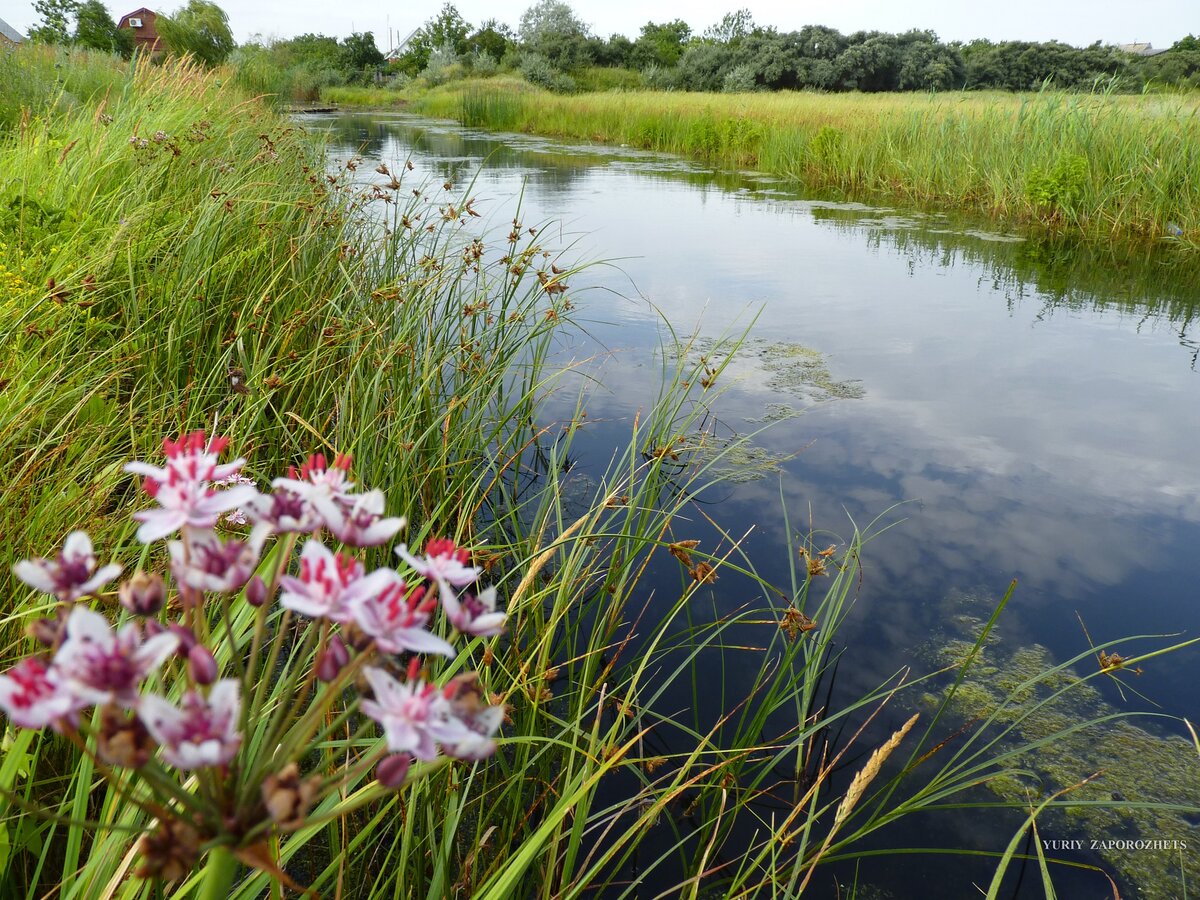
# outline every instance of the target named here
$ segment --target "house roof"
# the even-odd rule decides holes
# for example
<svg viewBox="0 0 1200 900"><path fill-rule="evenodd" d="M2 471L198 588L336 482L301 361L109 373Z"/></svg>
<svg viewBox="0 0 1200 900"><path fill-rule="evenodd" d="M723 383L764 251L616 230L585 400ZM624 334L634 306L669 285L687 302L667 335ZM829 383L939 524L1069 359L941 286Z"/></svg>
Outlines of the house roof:
<svg viewBox="0 0 1200 900"><path fill-rule="evenodd" d="M132 17L144 16L148 14L151 16L157 16L156 11L143 7L124 14L118 21L124 21Z"/></svg>
<svg viewBox="0 0 1200 900"><path fill-rule="evenodd" d="M1156 56L1167 51L1164 49L1155 49L1149 42L1137 42L1133 43L1119 45L1119 49L1125 52L1141 56Z"/></svg>
<svg viewBox="0 0 1200 900"><path fill-rule="evenodd" d="M0 35L16 44L22 42L26 39L21 33L7 24L4 20L0 19Z"/></svg>

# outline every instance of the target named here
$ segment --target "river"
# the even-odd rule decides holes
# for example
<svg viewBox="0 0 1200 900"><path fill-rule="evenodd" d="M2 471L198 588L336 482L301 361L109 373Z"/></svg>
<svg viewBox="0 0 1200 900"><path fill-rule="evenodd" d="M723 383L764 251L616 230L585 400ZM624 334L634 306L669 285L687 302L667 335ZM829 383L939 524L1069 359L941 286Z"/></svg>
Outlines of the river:
<svg viewBox="0 0 1200 900"><path fill-rule="evenodd" d="M573 260L604 260L573 278L578 317L587 329L562 349L565 358L595 359L586 406L597 427L576 442L575 479L600 475L611 453L615 434L651 396L662 365L663 322L705 343L748 328L744 350L722 375L718 417L728 434L755 434L746 476L722 487L708 510L731 533L751 532L743 547L764 575L786 583L789 548L782 539L781 495L794 522L808 523L835 544L858 526L893 524L865 547L863 584L843 636L855 659L839 671L838 692L861 694L906 665L927 669L938 647L987 614L1014 578L1018 585L999 629L1008 646L1041 646L1055 663L1077 655L1097 643L1129 634L1196 632L1200 575L1200 266L1183 263L1167 247L1099 249L1025 237L970 219L807 197L795 187L756 173L717 173L678 159L621 149L483 132L397 113L304 117L307 127L327 133L333 160L362 153L364 172L380 160L459 185L474 178L475 209L499 229L517 215ZM1189 650L1148 661L1127 683L1171 714L1200 720L1200 657ZM922 882L931 864L893 861L883 897L934 896ZM1148 708L1147 702L1113 684L1100 684L1104 702L1120 709ZM1001 850L1012 823L980 832L976 845ZM710 585L714 605L741 603L731 580ZM930 825L930 841L963 828ZM1200 840L1193 832L1150 837ZM1095 878L1079 885L1097 896ZM1162 733L1185 734L1177 722Z"/></svg>

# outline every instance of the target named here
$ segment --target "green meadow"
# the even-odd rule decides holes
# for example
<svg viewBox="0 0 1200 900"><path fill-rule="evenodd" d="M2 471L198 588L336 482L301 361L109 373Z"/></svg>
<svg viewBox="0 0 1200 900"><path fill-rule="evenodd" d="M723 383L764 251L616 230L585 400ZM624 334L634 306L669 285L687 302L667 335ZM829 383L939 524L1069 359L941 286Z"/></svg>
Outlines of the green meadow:
<svg viewBox="0 0 1200 900"><path fill-rule="evenodd" d="M553 94L514 80L492 79L450 85L414 95L411 107L424 114L453 118L470 126L584 139L682 155L720 167L755 169L850 198L966 210L1015 226L1032 226L1104 240L1169 238L1194 248L1200 240L1200 184L1194 176L1200 163L1200 103L1194 95L1074 93L1052 91L1023 95L994 92L839 94L796 92L721 94L633 91ZM346 88L342 101L354 101L353 90Z"/></svg>

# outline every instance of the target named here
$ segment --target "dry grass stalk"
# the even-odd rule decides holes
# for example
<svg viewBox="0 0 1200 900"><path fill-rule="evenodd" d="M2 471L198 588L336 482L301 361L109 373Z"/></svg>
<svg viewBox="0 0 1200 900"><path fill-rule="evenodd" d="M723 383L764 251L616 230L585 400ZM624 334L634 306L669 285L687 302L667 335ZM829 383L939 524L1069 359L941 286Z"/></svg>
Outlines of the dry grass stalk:
<svg viewBox="0 0 1200 900"><path fill-rule="evenodd" d="M835 817L833 831L836 831L849 816L890 755L899 745L903 739L919 718L919 714L914 714L902 727L893 734L889 740L874 751L863 769L856 774L846 794L839 805Z"/></svg>

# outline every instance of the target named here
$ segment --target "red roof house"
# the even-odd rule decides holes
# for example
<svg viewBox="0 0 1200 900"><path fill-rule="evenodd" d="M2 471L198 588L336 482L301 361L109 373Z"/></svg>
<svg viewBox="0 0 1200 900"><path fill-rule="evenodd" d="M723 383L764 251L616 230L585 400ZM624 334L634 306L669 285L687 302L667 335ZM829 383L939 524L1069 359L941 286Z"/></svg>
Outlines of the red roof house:
<svg viewBox="0 0 1200 900"><path fill-rule="evenodd" d="M118 29L130 28L133 32L138 52L152 55L161 52L163 48L155 24L157 14L152 10L145 8L140 8L121 17L118 23Z"/></svg>

